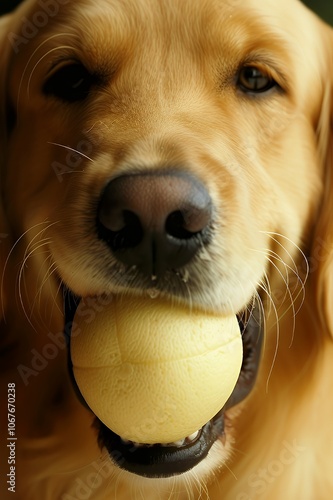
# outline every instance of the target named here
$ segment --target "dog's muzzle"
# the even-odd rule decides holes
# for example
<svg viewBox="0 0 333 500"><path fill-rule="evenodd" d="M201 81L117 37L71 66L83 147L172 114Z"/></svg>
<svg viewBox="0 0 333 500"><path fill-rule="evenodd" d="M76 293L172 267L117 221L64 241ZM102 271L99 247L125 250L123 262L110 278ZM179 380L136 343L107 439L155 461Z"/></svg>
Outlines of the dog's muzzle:
<svg viewBox="0 0 333 500"><path fill-rule="evenodd" d="M147 290L152 284L168 294L177 295L177 272L187 266L205 246L209 245L213 234L214 216L214 209L211 198L206 187L194 175L182 170L165 169L128 173L112 179L106 183L97 206L96 231L98 238L123 269L128 269L128 273L134 269L139 277L135 286ZM174 443L149 445L124 440L96 418L100 447L106 447L112 459L120 467L133 473L148 477L167 477L183 473L191 469L205 458L215 441L219 439L223 442L227 438L224 427L224 416L227 410L239 403L248 395L255 382L259 360L262 335L262 323L259 312L259 307L254 307L251 312L239 316L239 320L243 342L243 363L237 383L228 401L218 414L195 433ZM66 325L71 324L78 302L70 293L65 301L65 315ZM69 366L75 388L81 401L86 404L75 382L70 358ZM70 332L66 333L70 343Z"/></svg>

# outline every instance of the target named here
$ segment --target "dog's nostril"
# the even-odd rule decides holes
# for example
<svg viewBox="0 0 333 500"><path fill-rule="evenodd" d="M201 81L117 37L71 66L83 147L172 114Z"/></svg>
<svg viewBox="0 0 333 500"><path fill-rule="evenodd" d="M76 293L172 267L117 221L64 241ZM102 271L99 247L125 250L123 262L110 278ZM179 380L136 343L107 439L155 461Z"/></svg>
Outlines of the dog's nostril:
<svg viewBox="0 0 333 500"><path fill-rule="evenodd" d="M150 276L160 276L168 269L176 269L187 264L204 244L208 243L212 212L212 206L211 199L207 190L195 177L183 172L157 172L137 174L130 174L121 176L110 181L103 192L98 211L97 224L99 237L106 242L118 260L130 266L134 266L144 274Z"/></svg>
<svg viewBox="0 0 333 500"><path fill-rule="evenodd" d="M165 229L167 234L176 238L183 239L188 239L193 237L193 233L189 231L186 227L185 219L183 213L179 210L174 212L173 212L168 216L166 220Z"/></svg>
<svg viewBox="0 0 333 500"><path fill-rule="evenodd" d="M122 249L135 247L140 244L143 237L143 229L139 217L133 212L129 210L122 210L115 207L111 208L104 214L102 209L99 216L100 222L105 229L104 233L106 241L114 252Z"/></svg>
<svg viewBox="0 0 333 500"><path fill-rule="evenodd" d="M201 211L195 210L192 206L192 210L177 210L168 215L165 225L166 234L176 238L186 240L192 238L202 232L207 226L210 220L210 210L205 210Z"/></svg>

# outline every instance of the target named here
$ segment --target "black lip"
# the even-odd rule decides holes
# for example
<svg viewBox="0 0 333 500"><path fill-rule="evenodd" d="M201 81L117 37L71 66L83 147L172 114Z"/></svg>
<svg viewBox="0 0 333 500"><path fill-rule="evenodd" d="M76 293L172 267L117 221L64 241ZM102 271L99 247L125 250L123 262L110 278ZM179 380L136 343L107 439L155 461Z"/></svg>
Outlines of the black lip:
<svg viewBox="0 0 333 500"><path fill-rule="evenodd" d="M218 417L208 422L201 430L197 439L192 443L178 447L174 446L165 446L158 444L136 446L133 442L126 443L116 434L99 421L97 423L99 430L99 442L101 447L105 446L114 462L121 468L125 469L130 472L149 478L168 477L181 474L191 469L206 457L211 447L223 431L223 415L219 415Z"/></svg>
<svg viewBox="0 0 333 500"><path fill-rule="evenodd" d="M243 347L243 359L241 372L233 392L220 412L202 428L198 437L195 441L180 447L159 444L135 446L135 444L124 442L121 437L107 427L96 417L95 423L98 430L98 440L101 448L105 447L113 461L121 468L133 473L147 477L168 477L181 474L191 469L205 458L215 441L224 434L224 413L244 399L251 391L254 386L259 365L263 333L263 323L260 313L260 308L257 306L252 308L251 312L245 320L242 316L238 318L242 333ZM89 408L80 391L75 381L70 353L70 333L79 299L68 292L65 296L64 304L65 314L65 334L68 344L68 366L73 385L79 400L85 407Z"/></svg>
<svg viewBox="0 0 333 500"><path fill-rule="evenodd" d="M264 322L261 313L261 309L257 303L252 309L250 313L247 313L247 317L237 316L242 334L243 350L243 360L240 375L233 391L226 404L224 409L225 411L242 401L251 391L255 383L260 361L261 350L263 337L263 330Z"/></svg>

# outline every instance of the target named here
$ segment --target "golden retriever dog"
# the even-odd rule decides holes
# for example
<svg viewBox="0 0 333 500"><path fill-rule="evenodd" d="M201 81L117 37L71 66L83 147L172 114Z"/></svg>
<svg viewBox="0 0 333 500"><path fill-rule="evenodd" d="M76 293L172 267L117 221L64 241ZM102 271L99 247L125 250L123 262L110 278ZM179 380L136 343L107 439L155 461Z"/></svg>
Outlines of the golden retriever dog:
<svg viewBox="0 0 333 500"><path fill-rule="evenodd" d="M333 216L332 127L333 31L297 0L25 0L17 10L1 19L0 106L1 134L0 280L1 296L1 497L27 500L192 499L237 500L327 500L333 496ZM116 293L150 298L159 295L187 306L222 314L236 314L242 328L244 355L240 377L225 407L194 436L184 437L181 443L149 446L125 441L104 426L83 403L72 379L67 343L74 330L78 302L85 297L85 308L79 312L88 324L105 307Z"/></svg>

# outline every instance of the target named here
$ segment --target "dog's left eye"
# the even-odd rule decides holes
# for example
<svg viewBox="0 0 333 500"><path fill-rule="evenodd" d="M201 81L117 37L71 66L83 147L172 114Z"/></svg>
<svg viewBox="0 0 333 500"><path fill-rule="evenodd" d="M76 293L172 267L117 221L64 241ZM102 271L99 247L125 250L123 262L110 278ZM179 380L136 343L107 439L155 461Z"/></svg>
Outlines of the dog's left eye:
<svg viewBox="0 0 333 500"><path fill-rule="evenodd" d="M74 102L84 100L88 95L92 87L96 83L97 77L93 75L80 63L73 63L62 67L55 72L45 83L43 89L44 94L47 95L53 96L68 102Z"/></svg>
<svg viewBox="0 0 333 500"><path fill-rule="evenodd" d="M261 93L265 92L278 85L277 84L276 81L266 72L254 66L243 66L239 72L238 77L237 83L239 87L243 92L250 93Z"/></svg>

